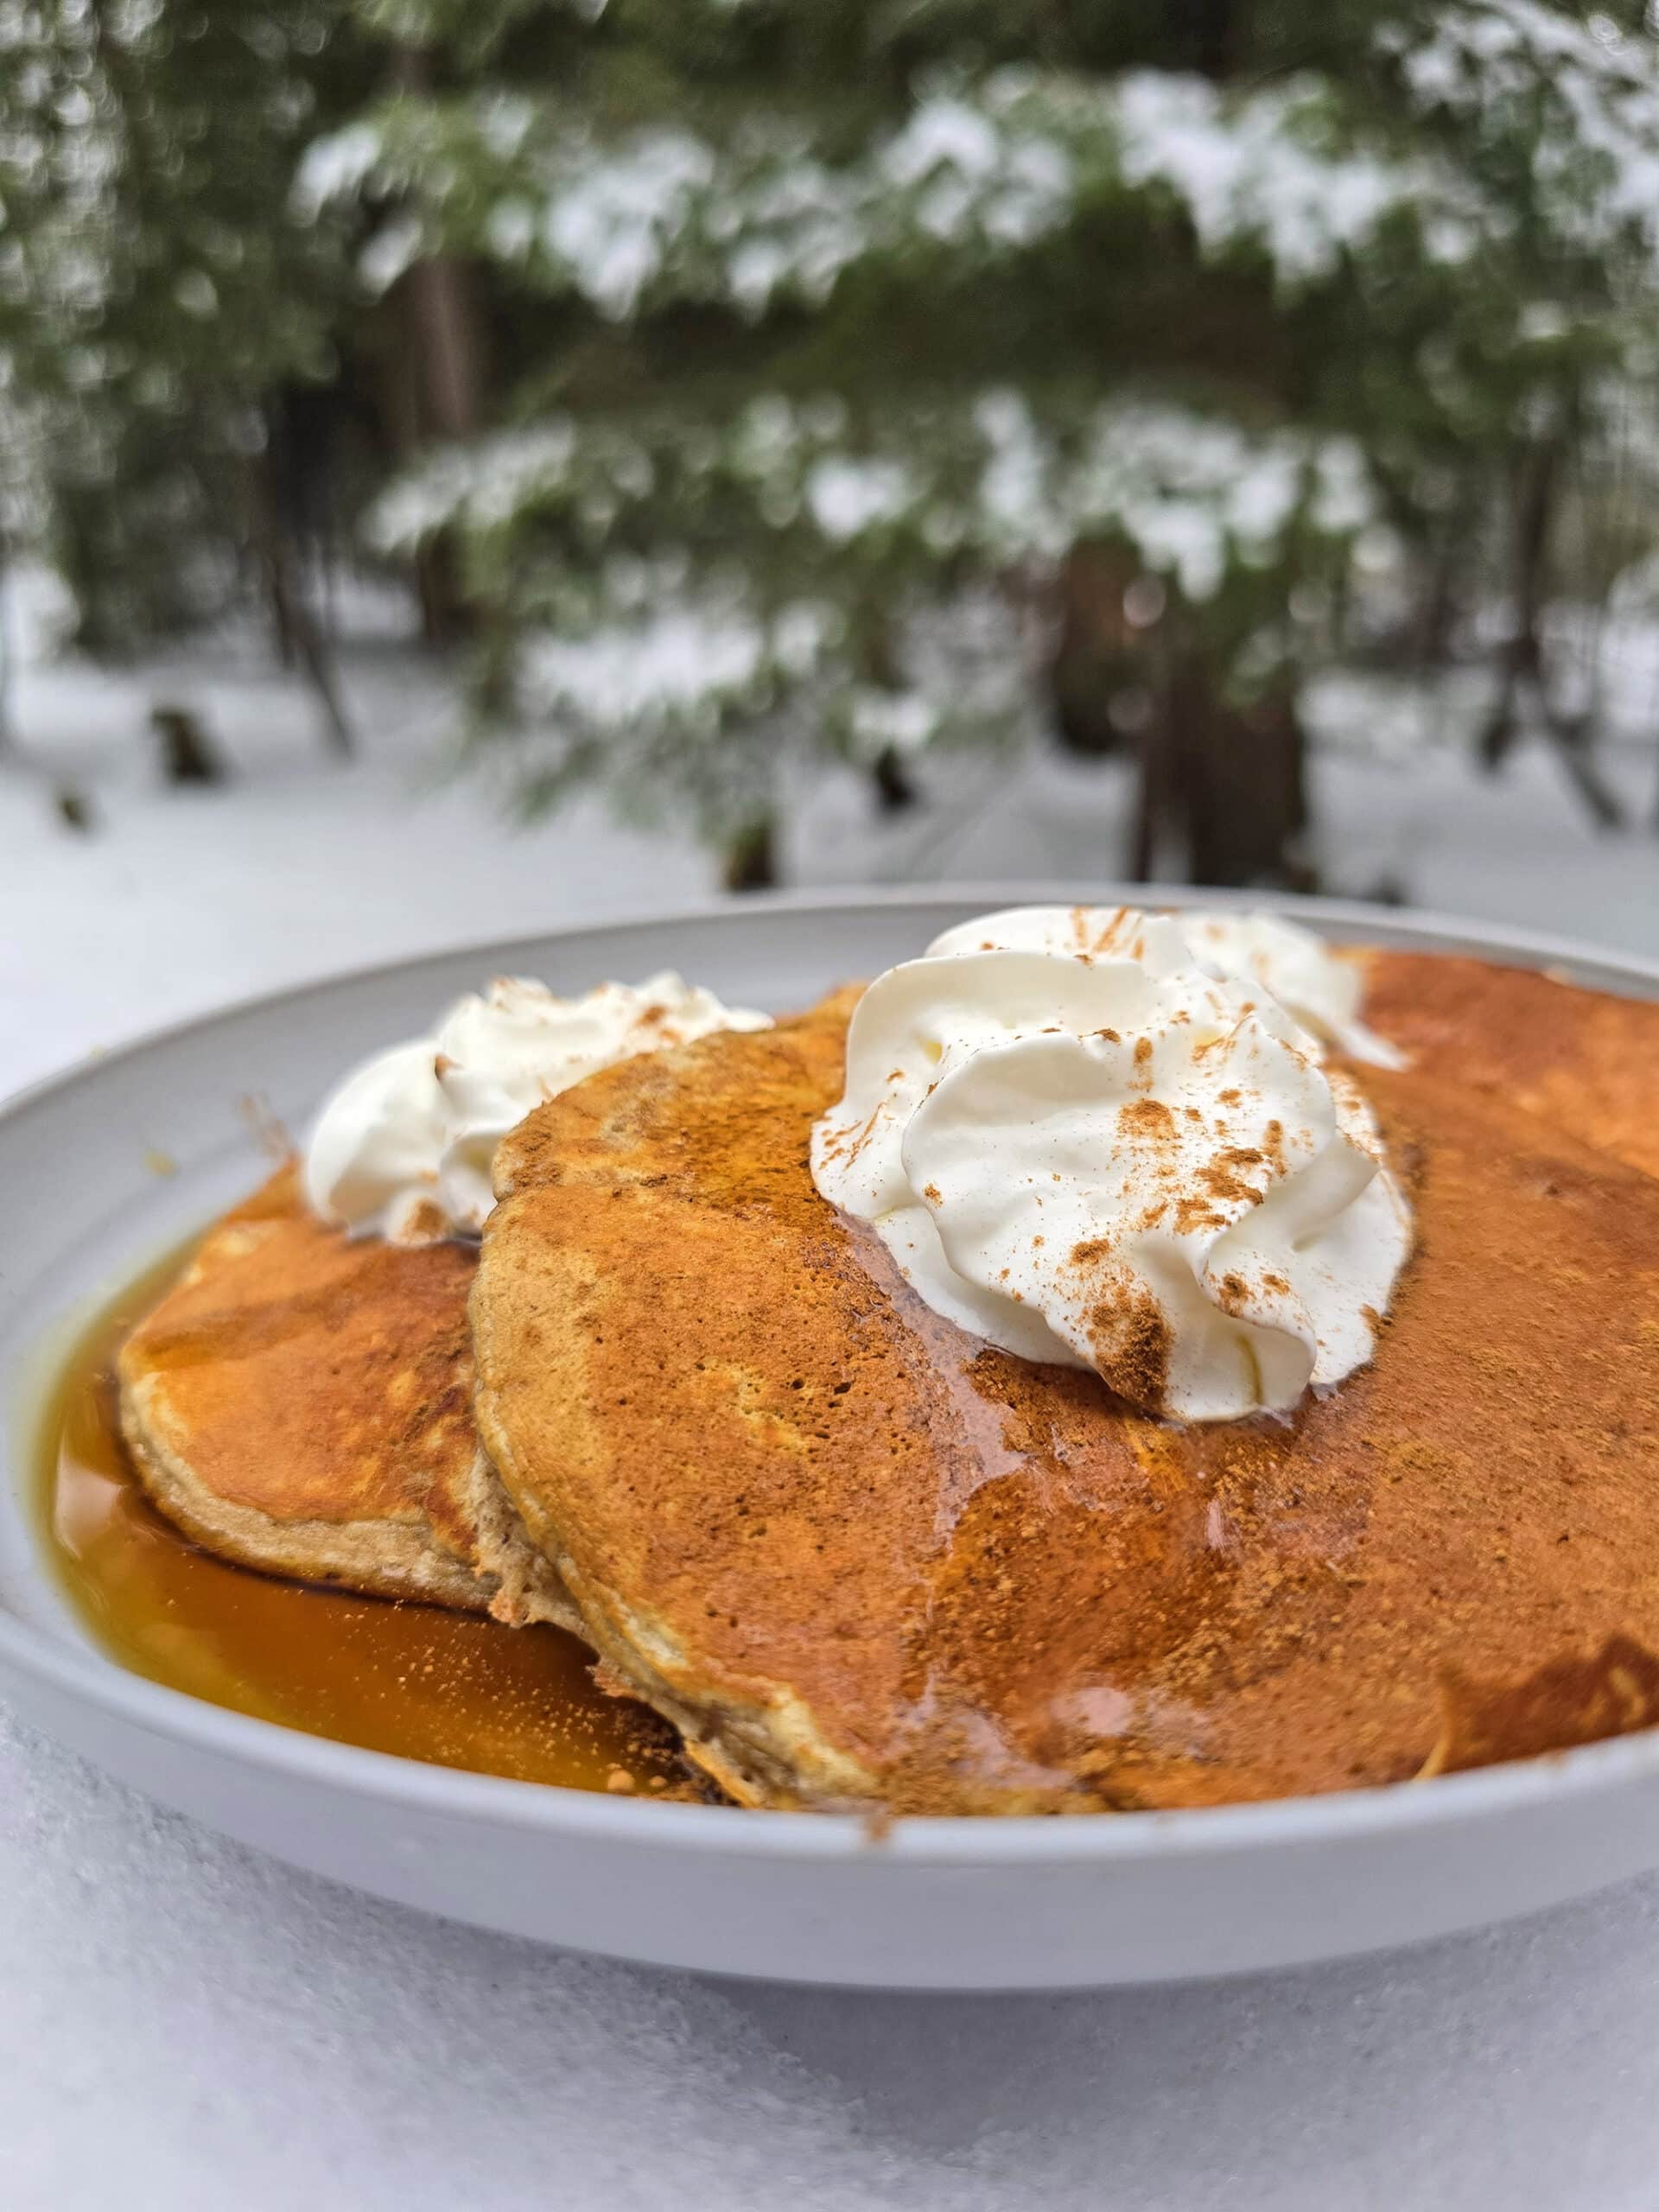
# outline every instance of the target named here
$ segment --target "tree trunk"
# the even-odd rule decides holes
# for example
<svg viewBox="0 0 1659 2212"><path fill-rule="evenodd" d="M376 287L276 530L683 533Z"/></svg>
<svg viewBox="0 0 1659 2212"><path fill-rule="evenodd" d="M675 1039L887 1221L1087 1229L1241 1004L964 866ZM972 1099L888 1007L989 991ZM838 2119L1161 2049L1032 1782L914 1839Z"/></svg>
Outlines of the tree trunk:
<svg viewBox="0 0 1659 2212"><path fill-rule="evenodd" d="M1480 760L1489 772L1496 772L1506 760L1519 735L1518 706L1522 689L1542 690L1542 651L1538 627L1545 594L1544 574L1553 518L1560 448L1553 441L1534 448L1519 463L1513 496L1514 625L1499 661L1499 693L1478 744Z"/></svg>
<svg viewBox="0 0 1659 2212"><path fill-rule="evenodd" d="M1289 690L1276 690L1241 709L1223 699L1203 659L1190 652L1176 661L1141 745L1138 801L1128 860L1132 880L1147 880L1165 841L1179 849L1185 880L1221 887L1313 889L1317 877L1300 849L1310 820L1306 779L1306 741Z"/></svg>
<svg viewBox="0 0 1659 2212"><path fill-rule="evenodd" d="M778 883L775 816L770 811L753 818L734 834L727 846L722 869L723 887L728 892L740 893L773 888Z"/></svg>
<svg viewBox="0 0 1659 2212"><path fill-rule="evenodd" d="M18 746L11 708L16 666L16 645L11 619L12 544L5 533L0 531L0 766L27 772L31 766ZM96 826L92 805L79 787L72 782L61 781L52 784L52 804L58 818L66 828L85 835Z"/></svg>
<svg viewBox="0 0 1659 2212"><path fill-rule="evenodd" d="M1592 715L1564 713L1554 701L1540 627L1548 597L1548 559L1565 442L1557 438L1534 448L1522 462L1515 500L1515 623L1500 660L1498 695L1478 741L1478 756L1489 774L1499 771L1522 734L1521 704L1528 694L1568 782L1599 829L1611 831L1624 825L1623 803L1597 766L1593 754L1594 726Z"/></svg>
<svg viewBox="0 0 1659 2212"><path fill-rule="evenodd" d="M293 573L290 549L280 524L265 455L251 457L245 469L245 501L251 540L264 573L268 598L280 633L291 640L295 655L319 703L325 741L340 758L351 758L355 751L354 737L344 709L330 653Z"/></svg>
<svg viewBox="0 0 1659 2212"><path fill-rule="evenodd" d="M861 673L868 684L893 695L906 690L906 677L890 609L887 605L865 600L855 614ZM879 804L885 813L899 812L912 805L919 796L902 754L895 745L884 746L869 766L869 775Z"/></svg>
<svg viewBox="0 0 1659 2212"><path fill-rule="evenodd" d="M1296 849L1308 825L1303 734L1289 696L1270 695L1243 710L1220 699L1202 675L1193 671L1175 695L1184 724L1179 747L1181 767L1179 796L1192 881L1238 887L1258 885L1306 888L1308 873Z"/></svg>
<svg viewBox="0 0 1659 2212"><path fill-rule="evenodd" d="M410 448L433 437L458 441L474 435L482 419L480 348L469 271L452 256L437 256L413 265L400 283L398 306L407 334L395 371L404 384L404 409ZM415 579L423 636L429 644L447 644L465 634L468 626L466 603L449 549L440 538L424 543L416 554Z"/></svg>
<svg viewBox="0 0 1659 2212"><path fill-rule="evenodd" d="M1604 832L1619 830L1625 824L1624 804L1599 769L1594 759L1592 721L1588 715L1567 716L1552 710L1547 699L1542 701L1542 711L1560 766L1597 828Z"/></svg>
<svg viewBox="0 0 1659 2212"><path fill-rule="evenodd" d="M1462 612L1459 592L1462 541L1459 532L1447 528L1440 533L1440 542L1432 554L1427 586L1418 611L1414 657L1421 666L1441 669L1451 661L1453 639Z"/></svg>
<svg viewBox="0 0 1659 2212"><path fill-rule="evenodd" d="M1058 620L1048 671L1048 684L1059 741L1069 751L1084 758L1104 758L1125 751L1125 733L1110 718L1114 696L1144 684L1147 636L1130 625L1124 612L1124 595L1137 576L1138 565L1119 548L1084 542L1073 545L1063 565L1058 584Z"/></svg>
<svg viewBox="0 0 1659 2212"><path fill-rule="evenodd" d="M416 263L404 279L411 328L416 342L423 381L423 416L433 435L448 439L465 438L477 430L480 417L480 348L469 270L458 258L445 253Z"/></svg>
<svg viewBox="0 0 1659 2212"><path fill-rule="evenodd" d="M421 543L414 556L414 583L420 616L422 640L429 646L449 645L466 637L469 626L466 599L460 584L449 546L442 537L432 537Z"/></svg>
<svg viewBox="0 0 1659 2212"><path fill-rule="evenodd" d="M1137 740L1135 797L1125 867L1126 879L1135 883L1151 882L1155 874L1161 834L1171 811L1170 777L1173 765L1167 692L1143 725Z"/></svg>
<svg viewBox="0 0 1659 2212"><path fill-rule="evenodd" d="M0 531L0 762L16 751L16 736L12 710L15 673L15 648L11 622L10 547L5 534Z"/></svg>
<svg viewBox="0 0 1659 2212"><path fill-rule="evenodd" d="M226 779L224 765L194 712L177 706L158 704L150 710L150 724L160 741L162 771L165 782L174 785L221 783Z"/></svg>
<svg viewBox="0 0 1659 2212"><path fill-rule="evenodd" d="M919 795L904 758L896 747L890 746L883 748L870 767L871 779L881 811L890 814L903 811L917 804Z"/></svg>
<svg viewBox="0 0 1659 2212"><path fill-rule="evenodd" d="M407 335L393 372L403 380L402 410L410 448L431 438L463 441L478 432L483 416L484 346L471 269L456 256L441 253L415 263L398 283L397 303ZM424 639L432 645L450 642L468 628L466 604L449 550L440 540L423 544L416 558L416 583ZM398 92L418 95L430 84L429 56L421 48L402 45L391 55L391 82Z"/></svg>

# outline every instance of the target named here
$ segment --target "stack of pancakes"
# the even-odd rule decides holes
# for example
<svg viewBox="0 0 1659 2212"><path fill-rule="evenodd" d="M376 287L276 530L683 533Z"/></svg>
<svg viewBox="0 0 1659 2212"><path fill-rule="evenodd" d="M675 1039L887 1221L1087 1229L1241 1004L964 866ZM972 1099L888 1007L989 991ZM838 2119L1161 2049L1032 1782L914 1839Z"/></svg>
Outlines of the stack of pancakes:
<svg viewBox="0 0 1659 2212"><path fill-rule="evenodd" d="M1382 1783L1592 1739L1659 1719L1659 1009L1474 961L1388 951L1366 954L1368 1020L1410 1056L1402 1072L1357 1070L1414 1202L1417 1242L1372 1365L1284 1421L1174 1427L1125 1407L1090 1373L1022 1362L963 1333L912 1294L874 1235L827 1205L808 1172L811 1123L840 1096L850 991L766 1033L726 1033L594 1075L534 1112L501 1146L483 1249L353 1242L307 1215L290 1171L218 1227L121 1357L124 1430L156 1503L205 1546L269 1571L571 1627L598 1653L607 1686L643 1699L674 1722L695 1764L743 1804L987 1813L1187 1806Z"/></svg>

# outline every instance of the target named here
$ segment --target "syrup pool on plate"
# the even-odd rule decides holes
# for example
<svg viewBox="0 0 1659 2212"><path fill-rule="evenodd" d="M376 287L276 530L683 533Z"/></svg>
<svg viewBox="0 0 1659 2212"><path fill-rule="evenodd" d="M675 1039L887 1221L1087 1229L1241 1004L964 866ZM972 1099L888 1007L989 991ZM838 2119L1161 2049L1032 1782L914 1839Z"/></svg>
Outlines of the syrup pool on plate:
<svg viewBox="0 0 1659 2212"><path fill-rule="evenodd" d="M279 1580L218 1560L175 1529L149 1505L120 1440L112 1373L119 1342L181 1264L177 1254L125 1287L82 1333L62 1369L41 1427L36 1489L42 1544L58 1582L97 1643L128 1670L224 1707L316 1735L427 1762L526 1781L659 1796L690 1794L672 1732L643 1707L602 1694L590 1678L591 1656L575 1638L547 1625L511 1630L486 1618Z"/></svg>

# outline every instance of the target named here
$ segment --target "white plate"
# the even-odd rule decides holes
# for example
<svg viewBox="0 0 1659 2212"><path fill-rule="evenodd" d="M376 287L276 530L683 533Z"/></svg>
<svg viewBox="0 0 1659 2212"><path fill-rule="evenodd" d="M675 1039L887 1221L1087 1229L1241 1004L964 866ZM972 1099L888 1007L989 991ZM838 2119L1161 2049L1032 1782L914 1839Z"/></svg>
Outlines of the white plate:
<svg viewBox="0 0 1659 2212"><path fill-rule="evenodd" d="M1054 1987L1198 1976L1276 1966L1423 1938L1536 1908L1659 1864L1659 1731L1539 1760L1386 1789L1207 1811L1051 1819L900 1821L881 1835L855 1820L636 1802L461 1773L325 1741L219 1709L127 1674L92 1645L47 1575L21 1497L45 1388L76 1324L153 1255L251 1186L264 1169L241 1104L252 1093L295 1128L343 1068L372 1046L420 1033L446 1001L494 972L535 974L563 990L675 965L731 1001L783 1010L917 952L938 930L987 908L1034 899L1132 897L1114 887L1002 887L843 900L760 900L686 917L570 931L409 962L249 1003L99 1059L15 1101L0 1116L0 1372L16 1482L0 1485L0 1689L25 1717L127 1782L233 1836L310 1869L405 1903L544 1941L637 1959L753 1976L912 1988ZM1558 944L1330 902L1273 902L1335 936L1557 966L1599 987L1659 997L1659 969ZM179 1166L158 1180L145 1157L159 1150Z"/></svg>

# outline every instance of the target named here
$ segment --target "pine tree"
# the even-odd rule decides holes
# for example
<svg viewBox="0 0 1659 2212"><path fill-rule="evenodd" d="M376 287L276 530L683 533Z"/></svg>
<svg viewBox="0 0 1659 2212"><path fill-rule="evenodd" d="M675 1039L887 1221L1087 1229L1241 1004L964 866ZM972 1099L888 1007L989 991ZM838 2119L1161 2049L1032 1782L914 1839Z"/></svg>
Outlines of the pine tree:
<svg viewBox="0 0 1659 2212"><path fill-rule="evenodd" d="M372 520L383 549L446 548L476 620L480 740L505 741L531 801L597 780L627 805L689 813L751 874L789 764L831 753L894 777L924 747L1015 740L1059 709L1084 741L1134 747L1142 768L1131 868L1170 864L1214 881L1306 880L1300 690L1307 673L1395 626L1443 645L1462 593L1508 565L1516 615L1487 749L1502 754L1523 683L1548 689L1538 618L1572 460L1580 481L1644 372L1659 217L1659 96L1643 29L1541 0L1344 1L1316 12L1230 0L1191 9L953 0L924 10L760 0L615 0L546 9L407 3L366 7L365 30L421 54L421 68L307 157L302 204L358 214L365 283L381 289L437 260L467 270L491 333L491 429L445 443L385 493Z"/></svg>
<svg viewBox="0 0 1659 2212"><path fill-rule="evenodd" d="M319 64L334 37L334 13L319 0L264 0L257 7L160 6L137 0L10 0L0 13L0 398L10 468L14 532L42 537L75 597L79 641L93 652L121 652L210 620L252 597L268 607L283 656L299 662L317 692L327 737L343 749L350 738L301 575L308 479L291 468L286 417L304 391L339 374L336 334L349 292L334 233L294 213L289 194L299 148L332 119ZM362 96L347 71L341 98Z"/></svg>
<svg viewBox="0 0 1659 2212"><path fill-rule="evenodd" d="M1525 728L1543 728L1586 800L1605 814L1587 709L1551 658L1549 613L1651 546L1652 524L1605 490L1650 451L1659 160L1654 40L1643 23L1548 0L1211 0L941 1L914 10L859 0L253 0L234 8L137 0L0 0L0 534L50 537L92 646L127 646L257 596L331 708L326 658L308 614L308 563L328 518L391 465L369 535L416 573L430 633L469 639L474 729L533 804L596 783L625 807L690 819L727 848L734 880L766 875L778 800L803 762L853 760L900 804L925 755L959 745L1013 747L1056 727L1075 746L1131 751L1141 768L1129 868L1236 881L1307 880L1305 707L1309 676L1358 655L1433 659L1502 602L1509 614L1481 749L1497 766Z"/></svg>

